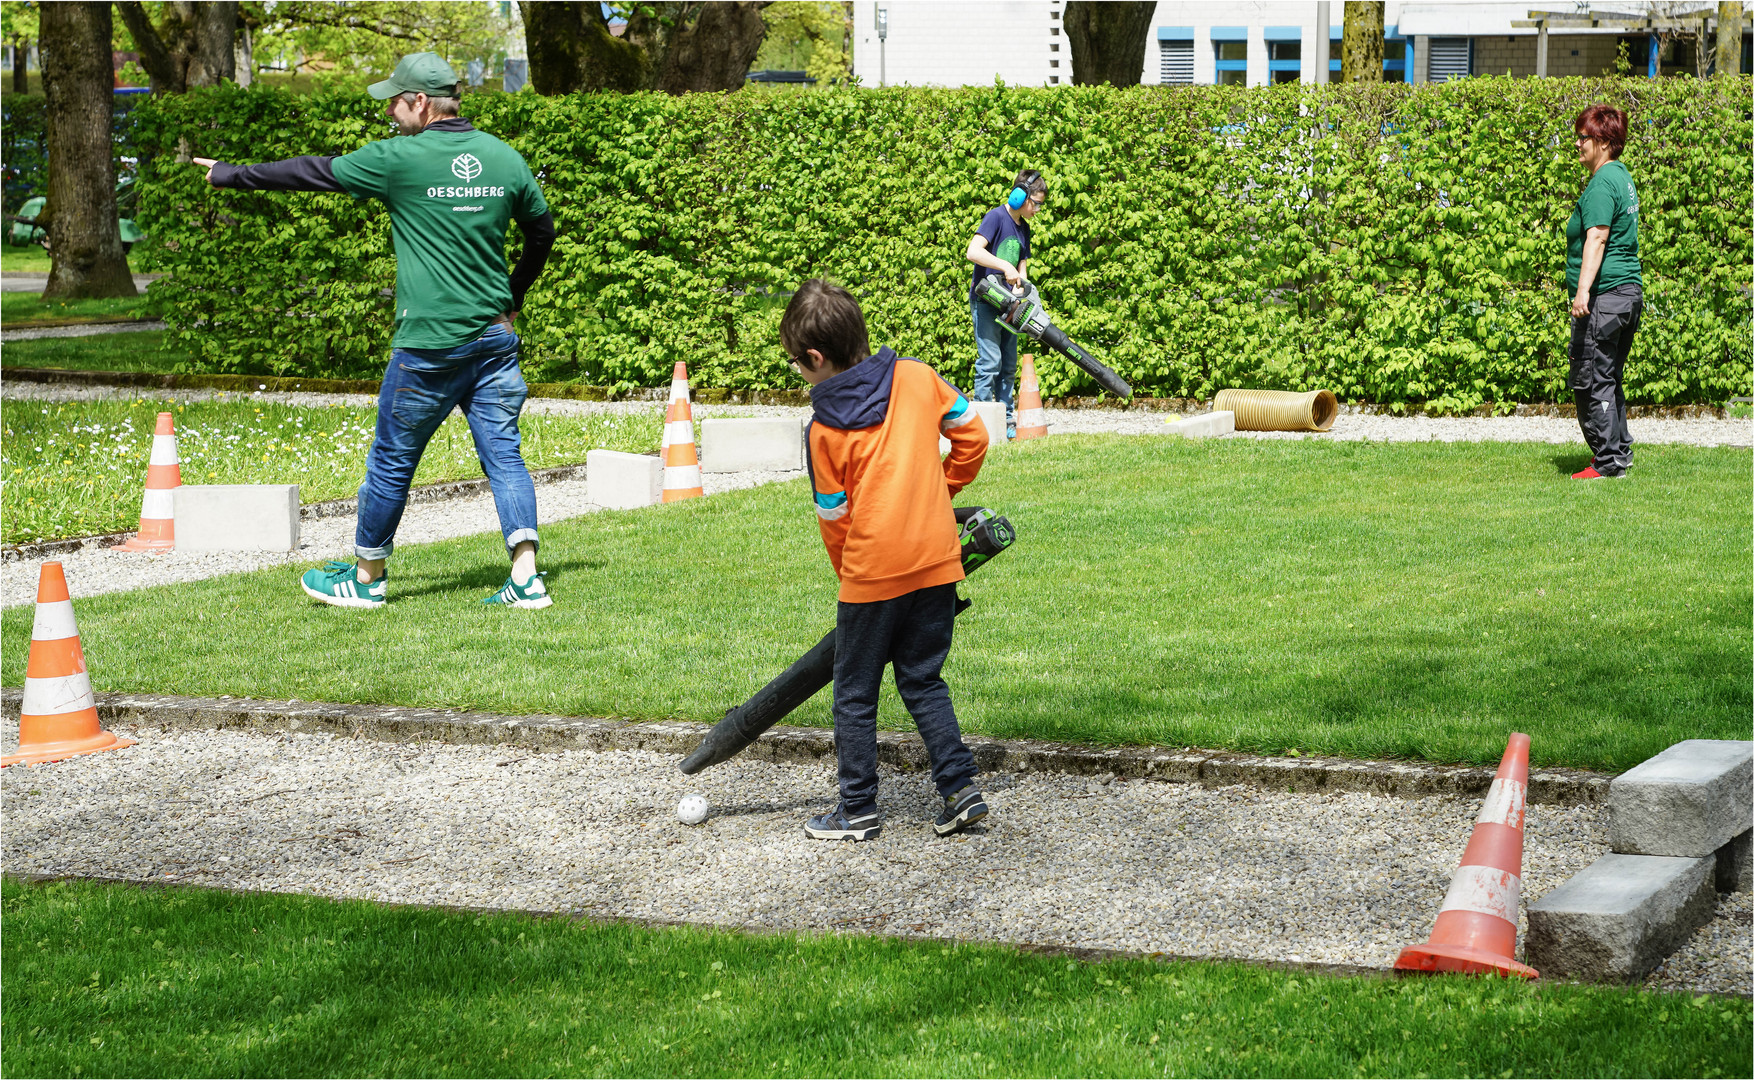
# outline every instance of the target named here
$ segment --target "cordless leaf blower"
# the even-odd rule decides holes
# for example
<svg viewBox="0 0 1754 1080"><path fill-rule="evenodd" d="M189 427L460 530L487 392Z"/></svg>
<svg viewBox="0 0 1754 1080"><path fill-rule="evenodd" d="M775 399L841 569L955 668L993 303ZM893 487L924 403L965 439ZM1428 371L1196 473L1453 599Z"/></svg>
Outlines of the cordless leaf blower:
<svg viewBox="0 0 1754 1080"><path fill-rule="evenodd" d="M1132 396L1132 388L1114 371L1098 361L1055 326L1043 307L1035 285L1022 278L1015 289L1008 288L999 276L982 277L976 291L978 297L999 311L999 324L1012 333L1026 336L1062 353L1094 378L1105 389L1119 398L1126 399Z"/></svg>
<svg viewBox="0 0 1754 1080"><path fill-rule="evenodd" d="M732 709L710 730L699 746L680 763L680 770L689 776L734 757L833 680L836 633L831 629L814 647L744 703ZM982 507L955 508L964 573L970 574L1009 547L1015 541L1015 532L1008 519ZM971 605L970 600L958 599L957 615Z"/></svg>

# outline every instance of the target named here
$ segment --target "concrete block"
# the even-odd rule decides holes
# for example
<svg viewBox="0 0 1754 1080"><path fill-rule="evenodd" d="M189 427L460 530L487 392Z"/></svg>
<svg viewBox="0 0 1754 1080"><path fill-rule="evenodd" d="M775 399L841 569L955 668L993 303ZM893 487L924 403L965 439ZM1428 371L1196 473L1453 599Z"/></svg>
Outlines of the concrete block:
<svg viewBox="0 0 1754 1080"><path fill-rule="evenodd" d="M1232 433L1236 430L1234 412L1226 410L1220 410L1200 414L1171 422L1165 425L1166 433L1180 435L1190 438L1201 438L1222 436Z"/></svg>
<svg viewBox="0 0 1754 1080"><path fill-rule="evenodd" d="M1006 424L1004 403L975 401L970 403L975 412L981 417L989 436L989 446L1006 443Z"/></svg>
<svg viewBox="0 0 1754 1080"><path fill-rule="evenodd" d="M1687 740L1674 745L1611 781L1609 792L1610 825L1609 848L1617 853L1696 858L1711 856L1732 839L1749 830L1754 809L1754 742L1737 740Z"/></svg>
<svg viewBox="0 0 1754 1080"><path fill-rule="evenodd" d="M753 418L714 418L701 421L701 464L703 472L722 473L750 470L796 470L804 468L804 429L799 419L782 417L757 417Z"/></svg>
<svg viewBox="0 0 1754 1080"><path fill-rule="evenodd" d="M186 551L293 551L299 545L299 485L184 485L172 490L176 549Z"/></svg>
<svg viewBox="0 0 1754 1080"><path fill-rule="evenodd" d="M1544 976L1617 981L1635 980L1648 973L1712 916L1717 898L1713 885L1715 859L1607 854L1529 907L1526 960Z"/></svg>
<svg viewBox="0 0 1754 1080"><path fill-rule="evenodd" d="M586 466L587 500L607 508L618 509L640 507L660 503L662 493L662 461L656 456L633 454L594 448L588 452Z"/></svg>
<svg viewBox="0 0 1754 1080"><path fill-rule="evenodd" d="M1716 856L1716 890L1723 893L1754 891L1754 863L1751 859L1751 840L1754 836L1754 830L1744 832L1719 849Z"/></svg>

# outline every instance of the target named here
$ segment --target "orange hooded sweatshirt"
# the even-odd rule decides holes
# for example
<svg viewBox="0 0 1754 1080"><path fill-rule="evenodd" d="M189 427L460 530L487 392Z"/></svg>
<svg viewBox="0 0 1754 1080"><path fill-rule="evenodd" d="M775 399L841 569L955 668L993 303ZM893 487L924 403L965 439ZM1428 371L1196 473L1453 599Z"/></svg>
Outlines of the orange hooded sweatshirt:
<svg viewBox="0 0 1754 1080"><path fill-rule="evenodd" d="M813 411L807 442L815 505L824 542L841 583L840 602L871 603L964 578L951 498L978 475L989 442L985 426L961 393L921 361L899 357L888 347L811 388ZM938 442L940 432L951 440L950 454L940 461Z"/></svg>

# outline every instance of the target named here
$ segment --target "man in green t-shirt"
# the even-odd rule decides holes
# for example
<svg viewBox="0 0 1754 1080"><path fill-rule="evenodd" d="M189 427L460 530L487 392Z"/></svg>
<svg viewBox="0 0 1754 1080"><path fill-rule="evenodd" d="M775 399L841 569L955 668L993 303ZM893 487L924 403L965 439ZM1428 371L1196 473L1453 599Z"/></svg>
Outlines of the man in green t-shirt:
<svg viewBox="0 0 1754 1080"><path fill-rule="evenodd" d="M544 608L552 602L535 562L538 540L534 487L522 457L518 419L527 391L518 366L519 338L512 328L527 290L543 268L555 237L552 215L530 170L518 152L459 117L458 79L448 63L434 52L405 56L388 79L368 87L402 133L341 156L312 156L244 167L196 157L213 186L246 190L336 191L380 200L389 208L397 268L393 356L381 385L376 430L359 495L354 564L335 562L302 575L304 592L330 605L374 609L385 605L389 555L416 467L430 437L455 406L468 420L492 493L513 567L506 583L486 603L526 608ZM503 247L509 220L517 220L525 240L521 260L508 275Z"/></svg>

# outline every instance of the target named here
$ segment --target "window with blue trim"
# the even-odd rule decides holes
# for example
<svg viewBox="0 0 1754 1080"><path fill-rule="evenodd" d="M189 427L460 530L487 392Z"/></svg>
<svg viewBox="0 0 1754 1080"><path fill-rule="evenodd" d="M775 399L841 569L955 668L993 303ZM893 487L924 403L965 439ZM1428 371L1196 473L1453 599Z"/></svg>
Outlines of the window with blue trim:
<svg viewBox="0 0 1754 1080"><path fill-rule="evenodd" d="M1264 29L1267 52L1269 82L1276 84L1297 82L1301 75L1302 27L1269 26Z"/></svg>
<svg viewBox="0 0 1754 1080"><path fill-rule="evenodd" d="M1246 27L1214 28L1211 33L1215 60L1215 82L1219 85L1247 85L1247 73L1248 45Z"/></svg>

